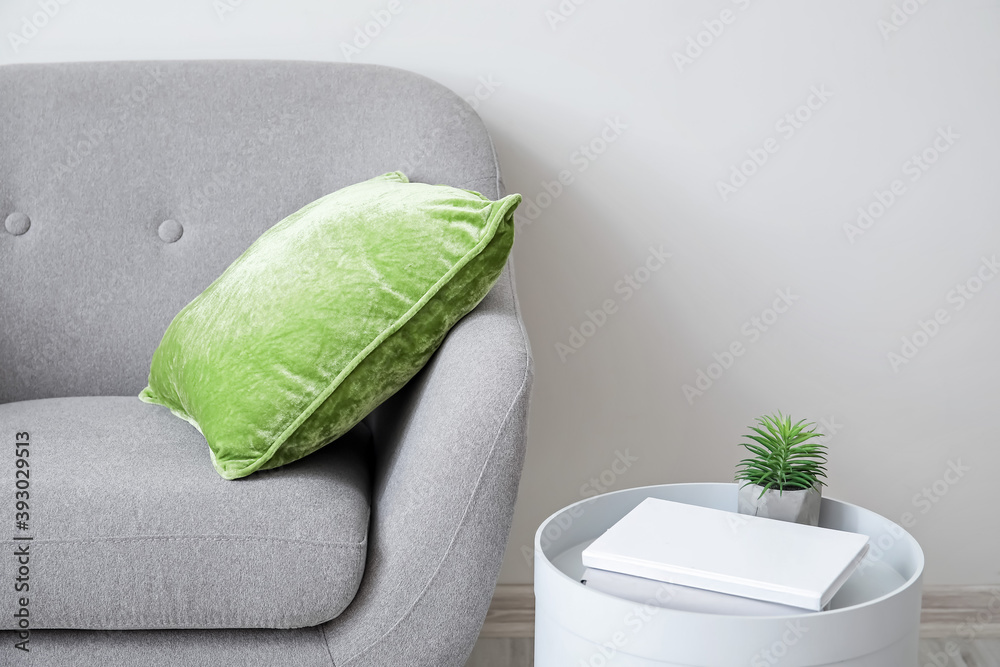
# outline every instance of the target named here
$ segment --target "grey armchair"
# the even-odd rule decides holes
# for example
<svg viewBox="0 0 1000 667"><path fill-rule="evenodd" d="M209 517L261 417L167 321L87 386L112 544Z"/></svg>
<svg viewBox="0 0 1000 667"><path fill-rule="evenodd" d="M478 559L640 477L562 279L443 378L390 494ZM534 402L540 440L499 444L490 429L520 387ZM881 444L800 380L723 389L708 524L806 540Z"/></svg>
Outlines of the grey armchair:
<svg viewBox="0 0 1000 667"><path fill-rule="evenodd" d="M518 310L510 264L486 299L454 328L426 368L350 434L299 463L233 482L217 477L199 432L159 407L139 402L151 355L170 320L268 227L317 197L381 173L401 169L414 181L451 184L498 198L504 191L493 145L481 121L457 95L420 76L386 67L321 63L236 61L45 64L0 66L0 449L0 541L0 665L91 666L439 666L465 663L485 617L504 550L522 466L533 361Z"/></svg>

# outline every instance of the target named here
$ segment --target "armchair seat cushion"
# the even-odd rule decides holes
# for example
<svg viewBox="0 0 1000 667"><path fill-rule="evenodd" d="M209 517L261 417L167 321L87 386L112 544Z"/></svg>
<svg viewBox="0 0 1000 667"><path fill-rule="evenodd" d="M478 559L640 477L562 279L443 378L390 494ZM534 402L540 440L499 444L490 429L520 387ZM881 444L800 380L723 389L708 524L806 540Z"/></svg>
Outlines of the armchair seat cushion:
<svg viewBox="0 0 1000 667"><path fill-rule="evenodd" d="M6 556L0 559L0 580L10 582L22 575L29 589L6 597L9 604L26 597L31 629L76 629L289 628L319 625L338 616L354 598L365 568L370 495L370 437L363 423L342 437L341 442L293 464L233 482L216 475L200 432L162 407L146 404L133 397L84 397L35 400L0 405L0 433L9 456L0 466L0 488L8 490L6 512L13 521L14 442L28 434L29 489L25 528L5 527ZM0 615L0 630L17 628L18 619L10 613ZM12 549L28 549L28 555L19 559L9 555ZM10 532L32 540L11 540Z"/></svg>

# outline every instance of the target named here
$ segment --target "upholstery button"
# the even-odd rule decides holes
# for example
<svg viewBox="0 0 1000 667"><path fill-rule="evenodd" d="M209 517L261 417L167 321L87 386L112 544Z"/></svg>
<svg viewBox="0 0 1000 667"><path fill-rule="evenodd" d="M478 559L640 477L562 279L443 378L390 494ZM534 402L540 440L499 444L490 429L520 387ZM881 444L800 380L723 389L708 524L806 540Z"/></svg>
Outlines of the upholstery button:
<svg viewBox="0 0 1000 667"><path fill-rule="evenodd" d="M21 235L28 231L31 223L29 216L21 212L14 212L7 217L5 223L6 230L11 234L16 236Z"/></svg>
<svg viewBox="0 0 1000 667"><path fill-rule="evenodd" d="M175 220L171 219L162 222L158 229L158 235L165 243L173 243L180 239L183 234L183 228L181 224Z"/></svg>

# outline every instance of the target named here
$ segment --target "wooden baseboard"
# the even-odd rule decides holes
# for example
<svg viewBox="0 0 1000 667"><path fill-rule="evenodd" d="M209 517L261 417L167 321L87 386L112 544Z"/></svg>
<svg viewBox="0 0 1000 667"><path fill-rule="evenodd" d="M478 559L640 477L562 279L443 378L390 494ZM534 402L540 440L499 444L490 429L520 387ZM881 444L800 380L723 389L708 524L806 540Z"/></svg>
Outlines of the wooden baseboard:
<svg viewBox="0 0 1000 667"><path fill-rule="evenodd" d="M989 586L924 586L921 620L921 636L925 638L956 637L970 639L977 638L1000 638L1000 584ZM534 637L534 598L532 585L498 585L481 634L482 637L501 638Z"/></svg>
<svg viewBox="0 0 1000 667"><path fill-rule="evenodd" d="M955 637L970 639L977 638L1000 638L1000 584L989 586L925 586L923 592L921 623L921 636L926 638Z"/></svg>
<svg viewBox="0 0 1000 667"><path fill-rule="evenodd" d="M506 638L534 637L534 597L532 585L497 585L484 625L480 634L481 637Z"/></svg>

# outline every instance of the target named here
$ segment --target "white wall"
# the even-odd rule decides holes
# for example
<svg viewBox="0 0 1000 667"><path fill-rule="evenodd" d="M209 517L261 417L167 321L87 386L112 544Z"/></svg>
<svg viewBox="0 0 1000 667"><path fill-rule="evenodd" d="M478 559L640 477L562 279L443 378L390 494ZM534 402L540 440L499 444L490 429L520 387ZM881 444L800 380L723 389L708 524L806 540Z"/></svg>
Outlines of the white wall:
<svg viewBox="0 0 1000 667"><path fill-rule="evenodd" d="M553 28L545 11L558 11L559 1L399 0L398 13L353 60L402 66L425 74L466 95L474 95L482 77L480 112L497 140L508 188L536 201L563 169L573 178L534 220L522 216L515 253L522 305L538 363L528 457L502 582L528 582L532 572L522 552L531 545L534 528L550 513L604 482L613 489L664 482L730 479L744 428L759 413L781 409L794 417L832 422L829 495L867 506L899 521L907 511L927 557L926 583L1000 583L999 450L997 446L1000 280L990 280L968 301L951 290L964 283L975 289L983 258L1000 257L1000 129L1000 2L983 0L896 1L915 13L890 32L893 5L888 0L823 2L587 0ZM7 34L24 30L23 18L40 11L38 0L6 0L0 7L0 58L7 62L149 58L267 58L343 60L341 46L389 0L342 2L247 0L223 13L213 1L72 0L15 51ZM691 403L681 389L737 341L745 352ZM765 143L773 152L740 189L723 199L716 184ZM898 194L889 209L851 242L843 228L898 179ZM946 321L912 359L894 369L887 357L937 313ZM558 348L607 299L615 311L578 350L561 358ZM725 10L730 21L693 62L679 66L673 57ZM779 290L791 291L792 305L755 338L753 319L767 313ZM925 172L908 161L935 146L947 148ZM646 277L641 270L653 246L672 256ZM636 271L648 281L630 295L616 284ZM798 128L775 124L796 109L807 120ZM578 150L589 143L603 152L590 162Z"/></svg>

